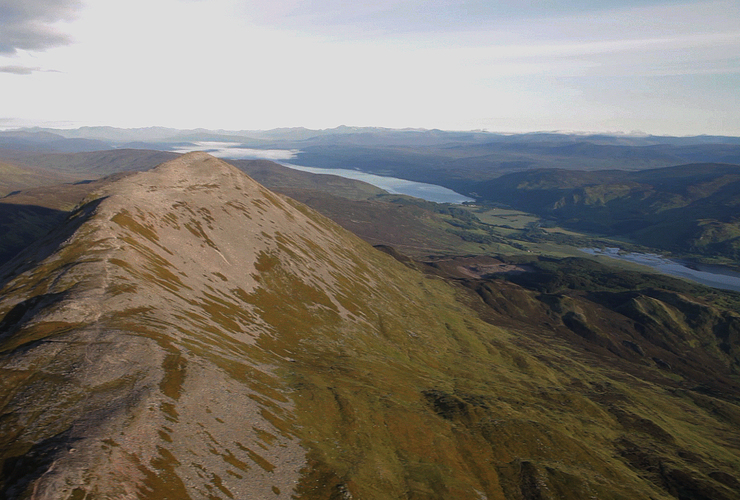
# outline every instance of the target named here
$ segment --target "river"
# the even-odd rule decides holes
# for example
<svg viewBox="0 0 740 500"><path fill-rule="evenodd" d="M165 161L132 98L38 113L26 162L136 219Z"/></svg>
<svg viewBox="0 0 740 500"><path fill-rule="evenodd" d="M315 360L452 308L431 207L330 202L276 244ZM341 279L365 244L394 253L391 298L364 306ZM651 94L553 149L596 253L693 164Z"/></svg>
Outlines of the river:
<svg viewBox="0 0 740 500"><path fill-rule="evenodd" d="M740 291L740 273L723 266L696 264L686 264L679 261L672 260L657 254L651 254L631 252L623 252L618 248L583 248L579 250L592 255L599 255L649 266L665 274L690 280L708 286L720 289Z"/></svg>

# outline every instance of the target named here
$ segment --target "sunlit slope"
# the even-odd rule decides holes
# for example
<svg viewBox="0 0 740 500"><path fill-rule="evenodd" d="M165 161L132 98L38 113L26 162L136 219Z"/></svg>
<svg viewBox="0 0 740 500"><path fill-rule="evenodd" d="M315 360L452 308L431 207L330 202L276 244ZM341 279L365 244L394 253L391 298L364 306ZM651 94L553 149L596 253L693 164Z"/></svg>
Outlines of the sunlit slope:
<svg viewBox="0 0 740 500"><path fill-rule="evenodd" d="M737 407L730 402L700 403L655 384L607 369L553 337L547 343L525 331L484 322L466 303L473 299L440 280L411 270L303 206L270 192L225 162L194 152L147 172L130 176L101 189L55 233L5 266L0 311L0 451L3 462L0 495L6 498L74 499L99 498L193 499L210 498L441 498L533 499L538 498L674 498L689 487L715 499L738 497L733 485L740 469ZM630 453L630 443L652 443L658 462L643 464Z"/></svg>

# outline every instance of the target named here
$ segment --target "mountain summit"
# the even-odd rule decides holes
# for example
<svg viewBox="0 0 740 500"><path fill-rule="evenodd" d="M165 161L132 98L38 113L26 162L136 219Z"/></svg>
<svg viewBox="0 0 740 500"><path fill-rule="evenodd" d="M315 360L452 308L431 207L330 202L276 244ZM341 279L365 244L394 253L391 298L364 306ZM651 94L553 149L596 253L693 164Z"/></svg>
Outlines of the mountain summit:
<svg viewBox="0 0 740 500"><path fill-rule="evenodd" d="M495 318L482 319L473 296L402 264L295 201L270 192L237 169L204 153L190 153L153 169L121 178L89 196L64 224L2 268L0 304L0 492L4 498L85 500L95 498L195 499L512 498L737 498L740 456L737 443L740 413L733 402L653 382L612 370L587 353L575 352L555 336L531 330L497 326ZM536 307L511 287L509 298L521 312Z"/></svg>

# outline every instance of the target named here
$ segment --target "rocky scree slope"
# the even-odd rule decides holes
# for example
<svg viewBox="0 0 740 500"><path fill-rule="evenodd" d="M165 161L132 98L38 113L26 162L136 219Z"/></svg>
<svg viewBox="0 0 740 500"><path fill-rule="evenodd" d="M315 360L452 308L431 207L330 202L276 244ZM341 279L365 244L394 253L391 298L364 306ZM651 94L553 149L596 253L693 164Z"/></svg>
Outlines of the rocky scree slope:
<svg viewBox="0 0 740 500"><path fill-rule="evenodd" d="M7 498L60 499L432 498L521 499L558 498L736 498L740 464L737 404L704 396L692 398L605 368L553 337L530 337L527 331L506 330L483 320L465 303L471 299L440 279L423 275L378 251L296 201L273 194L230 165L202 153L191 153L149 171L129 176L97 190L60 228L0 269L0 496Z"/></svg>

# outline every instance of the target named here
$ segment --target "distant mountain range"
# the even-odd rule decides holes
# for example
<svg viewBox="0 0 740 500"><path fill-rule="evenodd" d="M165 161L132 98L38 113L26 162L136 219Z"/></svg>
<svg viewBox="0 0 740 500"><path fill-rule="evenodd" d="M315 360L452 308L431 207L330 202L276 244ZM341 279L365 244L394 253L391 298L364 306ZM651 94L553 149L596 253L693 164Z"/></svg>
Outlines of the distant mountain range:
<svg viewBox="0 0 740 500"><path fill-rule="evenodd" d="M550 133L498 134L479 131L455 132L436 130L404 130L352 127L318 130L300 128L263 131L185 130L162 128L120 129L109 127L84 127L70 130L39 128L0 132L0 151L17 153L86 152L119 149L147 149L164 151L191 150L209 150L208 142L217 142L250 149L280 149L298 151L294 163L313 167L355 169L377 174L441 185L467 195L476 191L476 184L508 173L541 168L557 168L569 170L642 170L692 163L721 163L740 164L740 138L715 136L677 137Z"/></svg>
<svg viewBox="0 0 740 500"><path fill-rule="evenodd" d="M393 129L370 127L342 127L332 129L314 130L302 128L287 128L268 130L246 130L239 131L196 129L186 130L158 127L126 129L110 127L83 127L76 129L30 128L0 131L0 147L20 149L33 147L70 151L89 151L96 147L107 149L133 143L162 145L203 141L223 141L254 146L285 147L336 145L391 147L415 147L476 145L494 149L505 147L516 149L531 147L533 151L545 154L600 156L606 155L612 157L619 147L631 148L708 146L713 145L740 146L740 138L727 136L703 136L681 137L662 136L552 133L499 134L481 131L466 132L416 129ZM613 149L600 149L613 145Z"/></svg>

